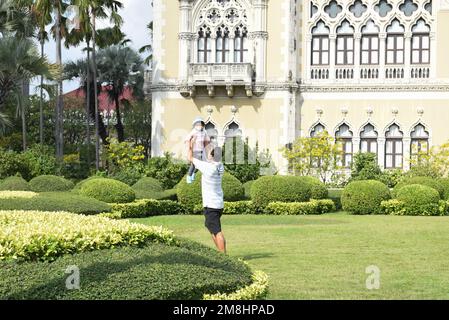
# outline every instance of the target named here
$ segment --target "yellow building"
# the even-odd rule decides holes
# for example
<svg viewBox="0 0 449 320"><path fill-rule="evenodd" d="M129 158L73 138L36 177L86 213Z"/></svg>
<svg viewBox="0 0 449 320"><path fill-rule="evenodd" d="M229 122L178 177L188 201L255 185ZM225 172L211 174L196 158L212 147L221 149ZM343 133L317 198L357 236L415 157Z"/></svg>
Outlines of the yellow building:
<svg viewBox="0 0 449 320"><path fill-rule="evenodd" d="M261 148L268 148L278 169L286 174L286 161L278 150L300 136L310 136L325 130L345 141L345 164L349 166L353 154L360 151L377 152L379 165L384 168L409 168L409 159L414 151L443 143L449 139L449 0L313 0L309 1L289 0L154 0L154 56L152 72L148 74L147 85L153 101L153 155L162 155L166 150L180 157L184 151L183 139L190 130L192 119L201 115L207 122L207 131L220 144L227 137L237 135L247 136L253 145L257 140Z"/></svg>

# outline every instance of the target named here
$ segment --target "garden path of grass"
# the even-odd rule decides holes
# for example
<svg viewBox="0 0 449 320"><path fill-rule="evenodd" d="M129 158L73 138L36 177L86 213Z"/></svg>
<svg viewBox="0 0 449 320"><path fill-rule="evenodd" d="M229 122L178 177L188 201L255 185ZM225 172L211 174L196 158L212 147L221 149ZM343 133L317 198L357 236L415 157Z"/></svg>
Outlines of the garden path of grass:
<svg viewBox="0 0 449 320"><path fill-rule="evenodd" d="M228 244L229 255L248 261L253 269L266 271L270 278L270 299L449 299L449 217L352 216L341 212L319 216L224 216L222 220L223 228ZM204 226L204 218L200 216L159 216L131 221L153 225L162 225L173 230L178 235L212 246L212 242ZM366 267L374 265L380 268L380 290L366 290Z"/></svg>

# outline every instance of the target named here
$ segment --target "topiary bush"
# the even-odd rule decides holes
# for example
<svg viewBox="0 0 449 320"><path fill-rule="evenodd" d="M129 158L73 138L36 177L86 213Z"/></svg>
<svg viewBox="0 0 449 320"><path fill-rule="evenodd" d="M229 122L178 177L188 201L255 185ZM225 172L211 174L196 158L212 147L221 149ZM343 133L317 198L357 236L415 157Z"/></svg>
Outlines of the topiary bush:
<svg viewBox="0 0 449 320"><path fill-rule="evenodd" d="M201 174L199 171L196 175L195 181L191 184L187 184L185 178L182 179L177 186L177 194L178 200L190 210L194 209L195 205L202 203L201 180ZM223 180L222 184L224 196L225 201L238 201L244 199L244 189L242 183L236 178L226 171L223 176Z"/></svg>
<svg viewBox="0 0 449 320"><path fill-rule="evenodd" d="M3 191L31 191L30 187L27 181L21 177L16 176L12 176L3 180L1 184L0 185L0 190Z"/></svg>
<svg viewBox="0 0 449 320"><path fill-rule="evenodd" d="M328 199L320 200L313 199L308 202L290 202L286 203L282 202L272 202L268 204L264 211L265 214L276 215L316 215L328 213L336 210L335 206L332 200Z"/></svg>
<svg viewBox="0 0 449 320"><path fill-rule="evenodd" d="M442 178L437 180L442 187L444 191L443 194L443 199L445 200L449 200L449 178Z"/></svg>
<svg viewBox="0 0 449 320"><path fill-rule="evenodd" d="M341 197L343 190L344 189L329 189L328 192L328 198L332 200L333 201L335 205L337 210L342 210Z"/></svg>
<svg viewBox="0 0 449 320"><path fill-rule="evenodd" d="M306 202L310 200L312 196L312 189L313 185L310 179L304 179L304 177L286 176L264 176L255 181L251 189L251 198L255 205L260 208L264 208L271 202Z"/></svg>
<svg viewBox="0 0 449 320"><path fill-rule="evenodd" d="M78 193L83 185L87 182L92 180L99 179L105 179L105 177L99 176L92 176L88 178L83 180L79 181L72 190L73 192Z"/></svg>
<svg viewBox="0 0 449 320"><path fill-rule="evenodd" d="M396 192L396 199L404 204L403 208L406 215L439 215L439 205L440 195L437 190L431 187L419 184L405 185Z"/></svg>
<svg viewBox="0 0 449 320"><path fill-rule="evenodd" d="M311 189L311 198L314 199L326 199L328 196L328 192L327 188L324 183L323 183L317 178L310 176L299 176L301 177L296 177L299 181L303 181L305 184L309 184Z"/></svg>
<svg viewBox="0 0 449 320"><path fill-rule="evenodd" d="M122 182L111 179L93 179L84 183L83 183L79 191L79 194L99 200L108 203L128 203L134 201L136 197L135 191L129 186Z"/></svg>
<svg viewBox="0 0 449 320"><path fill-rule="evenodd" d="M245 198L249 200L251 199L251 190L252 186L256 180L252 180L250 181L249 181L243 184L243 185L245 192Z"/></svg>
<svg viewBox="0 0 449 320"><path fill-rule="evenodd" d="M342 193L341 200L343 210L344 210L352 214L382 214L381 205L382 201L389 200L391 197L389 188L384 184L375 180L361 180L359 181L354 181L348 184L344 189Z"/></svg>
<svg viewBox="0 0 449 320"><path fill-rule="evenodd" d="M43 175L32 179L29 183L31 190L35 192L52 192L67 191L72 190L74 186L73 182L61 177L52 175Z"/></svg>
<svg viewBox="0 0 449 320"><path fill-rule="evenodd" d="M136 198L139 199L154 199L160 196L160 194L164 191L162 186L160 182L153 178L149 177L143 177L135 183L132 187L136 194Z"/></svg>
<svg viewBox="0 0 449 320"><path fill-rule="evenodd" d="M421 176L416 176L414 177L409 177L404 179L397 184L396 185L393 190L393 195L397 195L398 190L399 190L403 187L409 185L417 184L427 186L433 188L438 191L439 194L441 199L444 199L445 195L445 188L438 179L434 179L429 177Z"/></svg>

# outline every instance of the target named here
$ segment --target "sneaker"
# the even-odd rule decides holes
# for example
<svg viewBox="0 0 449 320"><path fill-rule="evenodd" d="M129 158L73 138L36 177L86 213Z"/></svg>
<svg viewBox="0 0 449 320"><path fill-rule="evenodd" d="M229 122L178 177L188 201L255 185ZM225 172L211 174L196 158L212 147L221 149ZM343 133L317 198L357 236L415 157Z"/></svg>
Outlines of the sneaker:
<svg viewBox="0 0 449 320"><path fill-rule="evenodd" d="M187 179L187 184L191 184L192 182L192 177L191 176L187 176L186 181Z"/></svg>
<svg viewBox="0 0 449 320"><path fill-rule="evenodd" d="M195 179L195 174L194 172L191 176L191 181L193 182Z"/></svg>

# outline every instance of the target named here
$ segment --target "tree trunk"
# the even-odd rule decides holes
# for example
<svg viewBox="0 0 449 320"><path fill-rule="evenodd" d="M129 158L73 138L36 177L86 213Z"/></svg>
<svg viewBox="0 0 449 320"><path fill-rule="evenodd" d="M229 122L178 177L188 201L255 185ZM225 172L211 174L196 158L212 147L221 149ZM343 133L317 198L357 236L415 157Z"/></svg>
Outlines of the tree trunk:
<svg viewBox="0 0 449 320"><path fill-rule="evenodd" d="M91 163L90 154L91 137L90 132L90 109L91 93L90 95L91 90L91 86L90 53L90 40L87 40L87 62L88 60L87 69L86 94L86 132L87 154L87 164L89 168Z"/></svg>
<svg viewBox="0 0 449 320"><path fill-rule="evenodd" d="M58 79L58 89L56 95L56 156L59 163L62 163L63 159L63 135L64 131L63 122L63 82L61 76ZM56 16L56 64L62 67L62 50L61 27L61 13L58 9Z"/></svg>
<svg viewBox="0 0 449 320"><path fill-rule="evenodd" d="M107 140L108 136L106 125L104 123L103 117L99 114L98 121L98 129L99 137L101 138L103 145L107 145L108 144ZM95 103L95 96L94 98L95 91L93 88L94 84L92 79L91 78L90 89L90 105L89 109L90 117L94 122L96 118ZM97 92L99 91L97 87Z"/></svg>
<svg viewBox="0 0 449 320"><path fill-rule="evenodd" d="M96 51L96 15L94 10L92 10L92 28L93 44L92 48L93 70L94 94L95 106L95 114L96 148L96 170L98 171L100 168L100 152L99 129L99 121L98 98L97 75Z"/></svg>
<svg viewBox="0 0 449 320"><path fill-rule="evenodd" d="M119 96L116 92L114 95L116 114L116 118L117 122L115 127L116 127L118 141L122 143L125 139L124 134L124 127L122 121L122 119L120 109L120 105Z"/></svg>
<svg viewBox="0 0 449 320"><path fill-rule="evenodd" d="M44 126L43 105L43 87L44 79L43 75L41 75L40 82L40 91L39 112L39 128L40 144L43 145L44 143ZM44 47L45 43L43 38L43 34L41 34L41 56L43 59L44 55Z"/></svg>

